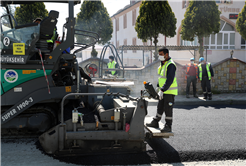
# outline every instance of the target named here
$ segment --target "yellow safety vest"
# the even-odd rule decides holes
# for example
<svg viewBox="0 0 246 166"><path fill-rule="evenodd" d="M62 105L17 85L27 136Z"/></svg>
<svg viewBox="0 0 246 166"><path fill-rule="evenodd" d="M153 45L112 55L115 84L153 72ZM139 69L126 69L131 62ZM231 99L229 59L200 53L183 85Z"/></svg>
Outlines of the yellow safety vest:
<svg viewBox="0 0 246 166"><path fill-rule="evenodd" d="M158 79L159 87L162 87L165 83L167 79L167 69L170 64L174 64L176 67L176 65L171 58L170 60L165 62L163 66L160 65L158 69L158 75L160 75ZM173 81L170 87L164 92L162 93L167 94L178 95L178 86L177 81L175 76ZM176 75L176 71L175 74Z"/></svg>
<svg viewBox="0 0 246 166"><path fill-rule="evenodd" d="M113 61L111 62L110 62L107 64L109 69L113 68L114 69L117 62ZM114 75L116 71L111 71L111 74Z"/></svg>
<svg viewBox="0 0 246 166"><path fill-rule="evenodd" d="M53 33L53 35L51 39L45 41L47 41L47 43L53 43L55 39L56 33L56 28L54 28Z"/></svg>
<svg viewBox="0 0 246 166"><path fill-rule="evenodd" d="M209 69L210 65L210 63L206 63L206 68L209 80L211 80L211 73ZM198 65L199 69L199 77L201 81L202 79L202 68L201 64Z"/></svg>

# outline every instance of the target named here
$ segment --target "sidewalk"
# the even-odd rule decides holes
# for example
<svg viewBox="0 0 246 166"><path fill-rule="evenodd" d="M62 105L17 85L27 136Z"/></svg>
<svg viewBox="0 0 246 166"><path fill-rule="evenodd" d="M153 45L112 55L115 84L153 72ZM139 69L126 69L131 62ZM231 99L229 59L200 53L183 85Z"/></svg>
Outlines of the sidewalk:
<svg viewBox="0 0 246 166"><path fill-rule="evenodd" d="M246 107L246 93L224 93L220 94L213 94L212 96L212 100L205 100L202 95L197 95L199 96L198 98L194 98L193 95L190 95L190 98L186 98L186 95L177 95L175 98L175 105L213 105L224 104L231 105L244 104ZM156 106L158 102L158 100L150 99L146 98L146 99L149 103L147 104L150 106Z"/></svg>

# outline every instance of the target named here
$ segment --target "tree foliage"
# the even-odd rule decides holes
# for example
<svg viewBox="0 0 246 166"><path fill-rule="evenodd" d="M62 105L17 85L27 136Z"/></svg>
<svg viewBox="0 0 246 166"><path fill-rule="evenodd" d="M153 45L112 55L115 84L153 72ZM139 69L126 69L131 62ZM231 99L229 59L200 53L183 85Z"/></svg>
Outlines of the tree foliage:
<svg viewBox="0 0 246 166"><path fill-rule="evenodd" d="M9 10L9 13L13 15L13 17L16 9L16 6L14 5L7 5ZM6 16L1 18L2 20L1 21L5 26L9 27L11 26L6 24L9 24L9 17ZM1 14L2 16L8 14L7 9L5 7L1 7L2 13ZM13 23L14 23L13 19L12 22Z"/></svg>
<svg viewBox="0 0 246 166"><path fill-rule="evenodd" d="M238 15L238 17L236 23L236 28L237 30L244 39L245 41L246 39L246 2L245 0L245 4L241 11Z"/></svg>
<svg viewBox="0 0 246 166"><path fill-rule="evenodd" d="M159 34L163 34L167 37L173 37L176 33L176 23L177 21L175 17L175 14L173 13L168 1L142 1L139 11L139 15L136 20L135 29L137 33L138 38L142 39L143 42L147 42L145 41L150 40L152 41L153 38L153 44L154 42L156 48L155 55L155 59L156 61L158 57L157 54L157 48L158 38Z"/></svg>
<svg viewBox="0 0 246 166"><path fill-rule="evenodd" d="M15 16L15 18L19 26L20 25L30 23L31 23L38 17L43 19L44 18L48 16L48 12L45 8L45 4L42 2L34 2L36 3L28 4L21 4L20 7L16 7Z"/></svg>
<svg viewBox="0 0 246 166"><path fill-rule="evenodd" d="M100 37L98 43L100 44L104 44L106 43L112 38L113 28L112 22L107 10L104 6L104 5L100 0L96 1L83 1L83 3L81 6L80 11L77 15L76 22L76 29L80 29L94 32L98 33ZM85 36L80 35L76 35L77 42L81 43L86 44L92 43L94 39L93 38L89 38ZM93 48L94 50L94 45Z"/></svg>
<svg viewBox="0 0 246 166"><path fill-rule="evenodd" d="M10 13L11 15L12 13L13 17L16 9L16 5L7 5ZM5 7L1 7L2 11L1 15L3 15L8 14L6 8Z"/></svg>
<svg viewBox="0 0 246 166"><path fill-rule="evenodd" d="M180 33L183 40L193 41L195 36L199 37L198 38L198 41L200 45L199 52L200 52L200 56L203 56L203 37L206 37L213 33L218 33L220 29L220 13L222 13L218 10L218 6L215 1L190 1L189 5L187 8L184 16L185 18L183 19L181 24L182 28Z"/></svg>
<svg viewBox="0 0 246 166"><path fill-rule="evenodd" d="M91 52L91 56L93 57L97 57L98 53L96 50L97 49L93 49Z"/></svg>

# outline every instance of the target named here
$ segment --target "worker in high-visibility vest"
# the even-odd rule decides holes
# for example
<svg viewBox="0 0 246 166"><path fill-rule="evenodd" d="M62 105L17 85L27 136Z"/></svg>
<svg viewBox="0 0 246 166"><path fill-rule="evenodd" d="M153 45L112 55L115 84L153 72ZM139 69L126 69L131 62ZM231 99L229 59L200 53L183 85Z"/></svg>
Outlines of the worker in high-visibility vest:
<svg viewBox="0 0 246 166"><path fill-rule="evenodd" d="M107 64L107 68L112 69L118 68L118 63L114 61L114 57L112 56L113 55L109 56L109 63ZM115 76L119 73L116 71L106 71L107 74L115 75Z"/></svg>
<svg viewBox="0 0 246 166"><path fill-rule="evenodd" d="M210 63L205 61L203 57L200 57L199 62L201 63L198 66L198 77L201 82L201 86L203 91L204 97L204 99L207 99L207 96L209 100L212 100L211 84L210 82L211 78L213 81L214 74L212 66Z"/></svg>
<svg viewBox="0 0 246 166"><path fill-rule="evenodd" d="M191 98L189 97L190 87L190 86L192 82L193 90L193 95L195 98L199 98L198 97L196 93L196 84L198 76L197 77L198 71L198 65L194 62L194 58L191 58L190 61L190 63L185 65L183 68L186 72L186 76L185 77L187 81L186 92L186 98Z"/></svg>
<svg viewBox="0 0 246 166"><path fill-rule="evenodd" d="M158 85L160 89L158 93L159 97L159 101L157 107L157 111L156 115L150 123L145 124L150 127L159 128L159 123L158 123L161 119L163 113L165 112L165 125L163 129L161 129L161 132L171 132L172 130L173 109L174 99L177 94L178 96L178 86L176 76L176 65L169 55L169 51L167 48L163 47L159 49L159 58L161 62L161 63L158 69L158 74L159 76L158 81Z"/></svg>

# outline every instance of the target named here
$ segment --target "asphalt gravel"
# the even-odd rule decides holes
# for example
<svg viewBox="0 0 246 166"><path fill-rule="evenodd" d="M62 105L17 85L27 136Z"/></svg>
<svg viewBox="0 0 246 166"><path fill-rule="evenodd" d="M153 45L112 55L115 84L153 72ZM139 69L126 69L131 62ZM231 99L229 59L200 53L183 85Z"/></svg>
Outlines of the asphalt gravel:
<svg viewBox="0 0 246 166"><path fill-rule="evenodd" d="M235 165L245 163L246 159L245 155L241 152L233 152L239 156L234 155L235 159L232 159L231 152L182 152L178 152L172 148L168 144L165 150L160 150L152 149L151 145L154 147L159 144L161 140L154 142L155 145L151 144L147 148L147 152L139 154L114 154L108 155L88 156L66 157L57 158L46 154L41 150L39 145L37 139L23 139L19 140L3 139L2 142L2 155L1 166L11 166L15 165L24 166L42 166L46 165L59 166L91 165L165 165L162 163L176 163L176 165L180 165L177 163L190 163L187 165L191 165L195 163L199 163L195 165L198 165L208 163L215 163L215 161L223 161L230 160L226 163L229 165Z"/></svg>
<svg viewBox="0 0 246 166"><path fill-rule="evenodd" d="M172 165L187 165L180 163L185 163L201 165L211 164L212 166L217 161L222 165L246 165L246 151L245 140L246 136L245 123L245 111L242 106L223 106L180 106L174 108L174 122L173 126L174 136L167 139L153 139L148 141L146 152L138 154L110 154L91 156L63 157L58 158L45 154L40 145L37 139L22 139L18 140L14 139L2 139L1 155L2 157L1 163L5 166L19 165L24 166L35 165L40 166L47 165L57 165L61 166L74 165L156 165L164 165L170 163L177 163ZM155 107L148 107L148 116L154 116L156 109Z"/></svg>

